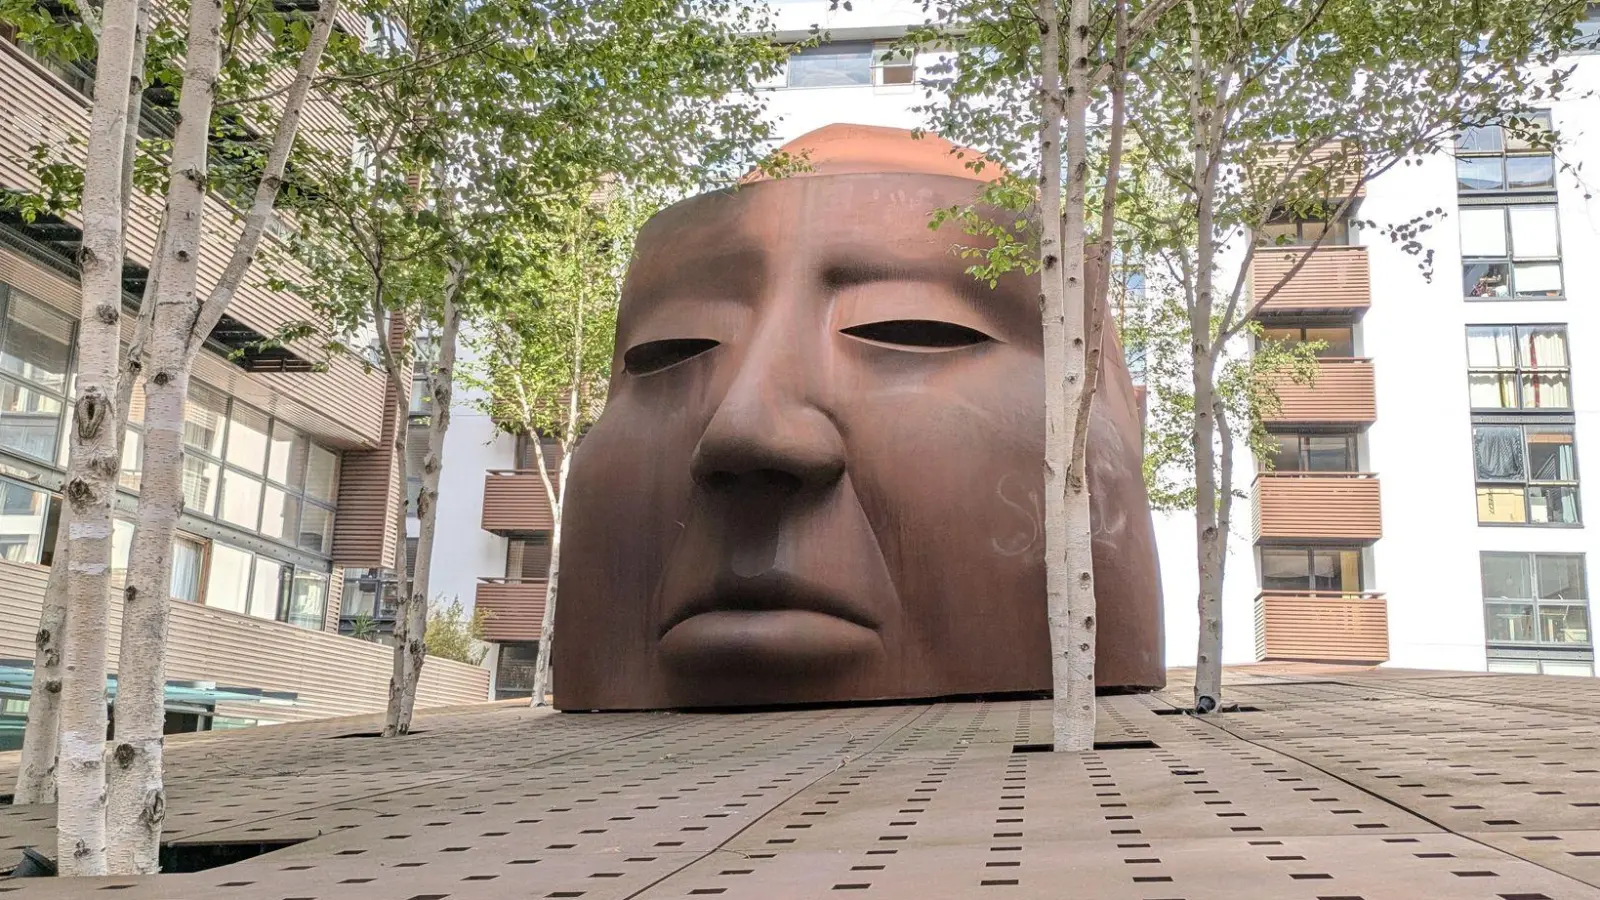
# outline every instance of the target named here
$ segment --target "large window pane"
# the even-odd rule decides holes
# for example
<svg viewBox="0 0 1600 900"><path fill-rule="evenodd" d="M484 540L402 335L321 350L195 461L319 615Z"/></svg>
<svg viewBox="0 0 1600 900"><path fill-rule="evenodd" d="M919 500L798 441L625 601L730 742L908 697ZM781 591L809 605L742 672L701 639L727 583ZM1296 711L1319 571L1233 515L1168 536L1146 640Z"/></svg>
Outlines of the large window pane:
<svg viewBox="0 0 1600 900"><path fill-rule="evenodd" d="M1539 639L1541 643L1570 644L1581 644L1586 645L1590 643L1590 632L1587 606L1574 604L1564 605L1547 605L1541 604L1539 608Z"/></svg>
<svg viewBox="0 0 1600 900"><path fill-rule="evenodd" d="M280 422L273 424L268 475L274 481L300 489L304 478L310 442L303 433Z"/></svg>
<svg viewBox="0 0 1600 900"><path fill-rule="evenodd" d="M328 588L328 576L321 573L297 569L294 574L285 620L298 627L314 630L323 630L325 620Z"/></svg>
<svg viewBox="0 0 1600 900"><path fill-rule="evenodd" d="M1487 263L1464 263L1463 268L1463 288L1465 296L1477 298L1509 297L1510 264L1503 262L1489 262Z"/></svg>
<svg viewBox="0 0 1600 900"><path fill-rule="evenodd" d="M1573 432L1571 426L1527 426L1527 444L1529 481L1573 481L1577 478Z"/></svg>
<svg viewBox="0 0 1600 900"><path fill-rule="evenodd" d="M62 403L55 398L6 378L0 378L0 447L27 456L47 461L56 460Z"/></svg>
<svg viewBox="0 0 1600 900"><path fill-rule="evenodd" d="M1320 358L1349 358L1355 355L1352 329L1345 327L1314 327L1305 329L1305 341L1310 342L1318 342L1326 345L1315 354Z"/></svg>
<svg viewBox="0 0 1600 900"><path fill-rule="evenodd" d="M143 434L127 427L124 434L124 440L121 458L121 465L118 481L120 486L131 491L139 491L141 482L142 460L142 444Z"/></svg>
<svg viewBox="0 0 1600 900"><path fill-rule="evenodd" d="M1534 596L1530 558L1527 554L1495 553L1483 553L1480 560L1483 596L1487 598L1530 599Z"/></svg>
<svg viewBox="0 0 1600 900"><path fill-rule="evenodd" d="M284 585L285 566L273 560L257 557L255 561L255 570L248 610L248 614L261 618L277 620Z"/></svg>
<svg viewBox="0 0 1600 900"><path fill-rule="evenodd" d="M1538 580L1538 598L1542 600L1581 600L1587 598L1584 574L1584 557L1579 554L1540 554L1535 557Z"/></svg>
<svg viewBox="0 0 1600 900"><path fill-rule="evenodd" d="M211 547L209 572L205 598L205 605L245 613L247 606L252 559L249 553L227 545L214 542Z"/></svg>
<svg viewBox="0 0 1600 900"><path fill-rule="evenodd" d="M113 519L112 552L111 566L113 573L122 573L127 570L131 553L131 545L135 528L132 522L121 519Z"/></svg>
<svg viewBox="0 0 1600 900"><path fill-rule="evenodd" d="M1270 436L1274 443L1275 449L1271 456L1272 469L1276 471L1297 471L1301 468L1300 443L1300 436L1295 434L1276 434Z"/></svg>
<svg viewBox="0 0 1600 900"><path fill-rule="evenodd" d="M266 466L269 418L263 413L236 403L232 407L227 438L226 459L229 463L258 475L263 474Z"/></svg>
<svg viewBox="0 0 1600 900"><path fill-rule="evenodd" d="M192 385L185 411L185 421L183 431L184 443L188 446L202 451L212 456L221 456L227 405L225 396L201 385Z"/></svg>
<svg viewBox="0 0 1600 900"><path fill-rule="evenodd" d="M1575 525L1581 522L1577 487L1567 486L1551 486L1533 485L1528 487L1528 522L1535 524L1550 524Z"/></svg>
<svg viewBox="0 0 1600 900"><path fill-rule="evenodd" d="M43 539L49 503L48 493L9 481L0 481L0 559L18 563L38 563L43 549Z"/></svg>
<svg viewBox="0 0 1600 900"><path fill-rule="evenodd" d="M1510 368L1516 365L1516 347L1515 332L1513 326L1472 326L1467 328L1468 364L1473 367L1498 368Z"/></svg>
<svg viewBox="0 0 1600 900"><path fill-rule="evenodd" d="M309 448L308 464L305 479L305 494L312 498L332 502L335 498L337 487L337 474L338 458L335 453L319 446L313 445Z"/></svg>
<svg viewBox="0 0 1600 900"><path fill-rule="evenodd" d="M200 593L201 573L204 556L204 547L200 542L179 536L175 538L172 545L173 565L170 582L170 591L173 598L189 602L198 602Z"/></svg>
<svg viewBox="0 0 1600 900"><path fill-rule="evenodd" d="M1553 129L1551 112L1547 110L1533 110L1517 116L1520 121L1511 124L1504 130L1505 146L1510 151L1538 149L1542 146L1548 146L1548 133Z"/></svg>
<svg viewBox="0 0 1600 900"><path fill-rule="evenodd" d="M1566 372L1535 375L1524 375L1521 380L1523 406L1530 408L1566 409L1571 407L1569 376Z"/></svg>
<svg viewBox="0 0 1600 900"><path fill-rule="evenodd" d="M1510 373L1474 372L1469 375L1469 394L1471 406L1476 409L1499 408L1515 408L1517 404L1516 386L1517 377Z"/></svg>
<svg viewBox="0 0 1600 900"><path fill-rule="evenodd" d="M1469 127L1464 132L1457 136L1456 146L1460 152L1500 152L1503 146L1501 128L1497 125Z"/></svg>
<svg viewBox="0 0 1600 900"><path fill-rule="evenodd" d="M1555 169L1553 157L1549 155L1534 155L1530 156L1510 156L1506 160L1507 185L1512 190L1525 190L1543 188L1553 188L1555 184Z"/></svg>
<svg viewBox="0 0 1600 900"><path fill-rule="evenodd" d="M182 485L186 509L205 515L213 515L218 489L218 466L198 458L186 454L183 463Z"/></svg>
<svg viewBox="0 0 1600 900"><path fill-rule="evenodd" d="M58 393L64 393L71 350L72 324L70 318L60 315L43 304L13 290L9 293L3 337L0 341L0 369Z"/></svg>
<svg viewBox="0 0 1600 900"><path fill-rule="evenodd" d="M1567 339L1565 326L1524 326L1519 329L1518 351L1521 365L1531 368L1559 368L1568 366Z"/></svg>
<svg viewBox="0 0 1600 900"><path fill-rule="evenodd" d="M1465 192L1500 190L1504 188L1501 157L1491 157L1471 158L1463 157L1457 159L1457 171L1458 189Z"/></svg>
<svg viewBox="0 0 1600 900"><path fill-rule="evenodd" d="M1466 257L1505 257L1509 255L1506 235L1505 210L1499 207L1481 208L1466 207L1460 210L1460 223L1462 255Z"/></svg>
<svg viewBox="0 0 1600 900"><path fill-rule="evenodd" d="M303 505L298 534L297 546L305 550L325 555L330 551L332 520L332 514L326 509L308 503Z"/></svg>
<svg viewBox="0 0 1600 900"><path fill-rule="evenodd" d="M1495 488L1479 486L1477 490L1478 520L1481 523L1514 524L1526 524L1527 518L1525 489L1521 487Z"/></svg>
<svg viewBox="0 0 1600 900"><path fill-rule="evenodd" d="M1553 258L1560 256L1556 208L1546 206L1514 206L1509 209L1512 240L1512 252L1516 259Z"/></svg>
<svg viewBox="0 0 1600 900"><path fill-rule="evenodd" d="M1526 477L1523 450L1523 434L1521 426L1501 426L1479 425L1474 427L1474 453L1476 477L1477 481L1524 481Z"/></svg>
<svg viewBox="0 0 1600 900"><path fill-rule="evenodd" d="M1516 296L1521 297L1552 297L1561 296L1562 290L1561 267L1559 263L1516 263L1515 268L1515 276Z"/></svg>
<svg viewBox="0 0 1600 900"><path fill-rule="evenodd" d="M1262 548L1261 552L1262 568L1262 588L1266 590L1287 591L1304 591L1310 588L1309 554L1303 549Z"/></svg>
<svg viewBox="0 0 1600 900"><path fill-rule="evenodd" d="M1534 627L1534 606L1530 604L1518 604L1488 603L1486 607L1486 625L1487 637L1490 642L1505 643L1533 642L1536 638Z"/></svg>
<svg viewBox="0 0 1600 900"><path fill-rule="evenodd" d="M1318 591L1341 592L1355 592L1361 590L1360 575L1360 552L1353 550L1319 550L1313 552L1312 566L1313 588Z"/></svg>
<svg viewBox="0 0 1600 900"><path fill-rule="evenodd" d="M261 521L261 532L268 537L295 544L299 520L300 499L280 489L270 486L265 489Z"/></svg>
<svg viewBox="0 0 1600 900"><path fill-rule="evenodd" d="M223 520L246 529L255 530L257 526L262 493L262 482L238 472L227 470L223 474L223 489L221 507L219 515Z"/></svg>
<svg viewBox="0 0 1600 900"><path fill-rule="evenodd" d="M790 56L788 62L788 87L833 87L871 84L872 43L834 43L805 49Z"/></svg>
<svg viewBox="0 0 1600 900"><path fill-rule="evenodd" d="M1320 436L1314 435L1307 438L1307 467L1310 471L1331 472L1347 472L1355 470L1355 462L1352 451L1352 439L1346 436Z"/></svg>

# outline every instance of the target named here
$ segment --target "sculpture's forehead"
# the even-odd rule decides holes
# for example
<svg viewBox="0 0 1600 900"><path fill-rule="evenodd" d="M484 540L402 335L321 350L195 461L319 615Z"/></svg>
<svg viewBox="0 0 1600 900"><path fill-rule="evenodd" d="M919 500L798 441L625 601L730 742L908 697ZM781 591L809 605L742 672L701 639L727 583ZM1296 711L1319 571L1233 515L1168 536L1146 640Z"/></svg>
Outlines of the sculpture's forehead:
<svg viewBox="0 0 1600 900"><path fill-rule="evenodd" d="M869 273L872 279L890 280L898 273L921 280L940 278L964 285L973 281L967 270L975 263L958 249L985 243L952 221L935 228L929 226L937 210L974 203L983 187L980 182L947 176L915 174L849 174L761 182L690 198L659 213L641 231L624 295L623 317L687 287L712 283L736 289L739 282L763 283L775 278L828 279L839 273ZM1033 303L1033 295L1005 278L994 301Z"/></svg>

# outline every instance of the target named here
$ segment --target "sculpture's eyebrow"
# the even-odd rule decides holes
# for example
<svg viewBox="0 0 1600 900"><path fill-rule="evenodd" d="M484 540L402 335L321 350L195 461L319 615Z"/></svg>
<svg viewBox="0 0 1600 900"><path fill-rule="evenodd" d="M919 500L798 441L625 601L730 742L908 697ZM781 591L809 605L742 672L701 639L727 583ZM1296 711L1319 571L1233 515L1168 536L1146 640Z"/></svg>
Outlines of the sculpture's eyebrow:
<svg viewBox="0 0 1600 900"><path fill-rule="evenodd" d="M710 295L722 300L746 299L763 280L767 267L767 252L756 244L732 238L730 242L707 246L702 235L690 235L688 240L673 239L641 259L637 265L638 279L628 286L628 302L647 306L673 298L695 299ZM695 252L671 252L686 245L705 249Z"/></svg>
<svg viewBox="0 0 1600 900"><path fill-rule="evenodd" d="M902 260L886 257L841 259L826 267L823 274L824 280L830 290L878 282L925 282L942 284L975 312L986 317L1005 314L1005 310L996 308L1002 300L996 291L966 271L973 263L953 255L945 255L935 261L924 257Z"/></svg>

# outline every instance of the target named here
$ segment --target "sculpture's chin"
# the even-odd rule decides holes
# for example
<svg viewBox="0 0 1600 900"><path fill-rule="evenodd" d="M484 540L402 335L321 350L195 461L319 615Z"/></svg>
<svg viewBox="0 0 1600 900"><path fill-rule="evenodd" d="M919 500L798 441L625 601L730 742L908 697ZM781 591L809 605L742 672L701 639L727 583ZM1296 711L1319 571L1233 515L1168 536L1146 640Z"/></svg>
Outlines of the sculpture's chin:
<svg viewBox="0 0 1600 900"><path fill-rule="evenodd" d="M737 677L761 680L780 675L785 681L830 678L882 655L883 643L875 630L825 613L806 610L720 610L698 614L675 625L661 638L660 651L663 664L677 675L698 678Z"/></svg>

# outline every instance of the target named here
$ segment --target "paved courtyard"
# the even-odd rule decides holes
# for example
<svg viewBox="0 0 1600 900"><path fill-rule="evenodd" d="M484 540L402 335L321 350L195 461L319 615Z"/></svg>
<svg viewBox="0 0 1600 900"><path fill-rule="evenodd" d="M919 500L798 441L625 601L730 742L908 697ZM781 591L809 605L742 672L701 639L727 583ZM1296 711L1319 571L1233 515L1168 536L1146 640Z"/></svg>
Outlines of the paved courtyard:
<svg viewBox="0 0 1600 900"><path fill-rule="evenodd" d="M738 714L552 714L501 703L422 714L415 735L395 741L346 736L375 728L367 718L183 737L169 743L169 839L181 843L295 844L226 867L146 878L0 880L5 897L140 900L475 900L479 898L978 898L1098 898L1112 900L1600 900L1600 680L1279 666L1233 669L1227 698L1248 709L1202 720L1174 713L1188 695L1183 671L1166 694L1102 698L1098 750L1080 755L1035 752L1048 738L1048 704L1036 701L917 704ZM0 808L0 867L33 844L53 852L53 808ZM0 755L0 782L14 781L15 754Z"/></svg>

